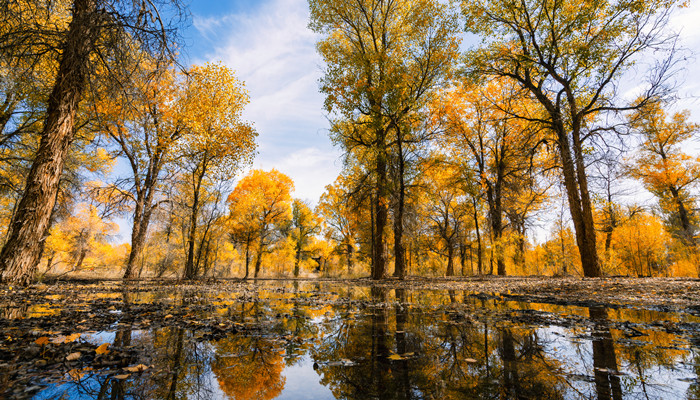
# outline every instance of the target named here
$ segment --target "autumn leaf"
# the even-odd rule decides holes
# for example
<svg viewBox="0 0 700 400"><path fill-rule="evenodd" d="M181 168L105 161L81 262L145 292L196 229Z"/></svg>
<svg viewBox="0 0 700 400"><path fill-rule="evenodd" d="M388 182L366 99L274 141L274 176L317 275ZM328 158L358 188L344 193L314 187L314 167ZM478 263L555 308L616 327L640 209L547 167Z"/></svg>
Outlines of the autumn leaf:
<svg viewBox="0 0 700 400"><path fill-rule="evenodd" d="M109 347L109 343L103 343L103 344L99 346L95 349L95 353L99 355L106 354L110 352L110 350L106 349Z"/></svg>
<svg viewBox="0 0 700 400"><path fill-rule="evenodd" d="M81 353L79 352L74 352L65 357L67 361L73 361L77 360L81 358Z"/></svg>
<svg viewBox="0 0 700 400"><path fill-rule="evenodd" d="M127 367L124 368L126 371L134 373L138 372L142 372L148 369L148 366L147 366L143 364L139 364L139 365Z"/></svg>
<svg viewBox="0 0 700 400"><path fill-rule="evenodd" d="M45 345L49 343L49 338L45 336L38 338L34 343L41 346Z"/></svg>

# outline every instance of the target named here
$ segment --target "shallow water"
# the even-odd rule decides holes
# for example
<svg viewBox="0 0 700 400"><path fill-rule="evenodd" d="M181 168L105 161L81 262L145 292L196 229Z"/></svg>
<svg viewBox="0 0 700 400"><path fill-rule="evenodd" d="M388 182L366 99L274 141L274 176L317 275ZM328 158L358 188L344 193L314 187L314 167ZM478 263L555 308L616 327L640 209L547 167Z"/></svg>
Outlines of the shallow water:
<svg viewBox="0 0 700 400"><path fill-rule="evenodd" d="M394 289L326 283L281 283L269 282L235 291L159 288L132 292L116 290L85 290L37 295L28 303L0 301L3 341L0 347L0 396L42 399L225 399L418 399L507 398L530 399L700 399L700 343L696 328L700 323L693 315L626 308L613 309L515 302L494 293L484 294L451 291ZM94 350L106 342L109 353L97 355ZM80 358L66 361L66 354L80 352ZM81 333L73 340L62 339L72 333ZM43 336L53 342L41 343Z"/></svg>

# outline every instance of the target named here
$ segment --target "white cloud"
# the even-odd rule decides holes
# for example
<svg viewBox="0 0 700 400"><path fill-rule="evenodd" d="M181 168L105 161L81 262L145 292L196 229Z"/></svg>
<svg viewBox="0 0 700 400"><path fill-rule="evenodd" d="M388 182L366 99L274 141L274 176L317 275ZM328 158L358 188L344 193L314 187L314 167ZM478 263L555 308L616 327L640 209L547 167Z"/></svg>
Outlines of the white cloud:
<svg viewBox="0 0 700 400"><path fill-rule="evenodd" d="M314 206L325 189L325 186L331 183L336 179L341 163L336 154L325 152L315 147L307 147L291 153L284 157L279 158L270 162L261 161L256 163L256 167L267 170L275 168L291 177L295 183L295 197L310 201Z"/></svg>
<svg viewBox="0 0 700 400"><path fill-rule="evenodd" d="M326 184L332 183L340 170L339 151L333 147L327 135L328 124L324 116L323 105L323 96L318 90L318 80L322 74L319 66L323 63L315 50L317 35L308 29L308 9L306 0L271 0L249 12L208 18L194 17L194 26L203 37L214 43L214 51L201 61L220 61L236 71L237 76L245 82L250 94L251 102L246 109L243 117L253 122L259 133L259 154L255 163L257 168L276 168L292 177L296 183L296 196L316 202Z"/></svg>

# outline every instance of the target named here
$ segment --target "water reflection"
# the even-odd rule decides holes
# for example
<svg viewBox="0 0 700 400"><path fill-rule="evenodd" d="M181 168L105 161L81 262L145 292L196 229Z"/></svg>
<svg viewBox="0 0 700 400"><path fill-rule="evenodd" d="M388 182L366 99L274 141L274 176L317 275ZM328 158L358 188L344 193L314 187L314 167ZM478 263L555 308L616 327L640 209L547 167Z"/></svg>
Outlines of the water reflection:
<svg viewBox="0 0 700 400"><path fill-rule="evenodd" d="M42 389L25 396L40 399L67 398L94 399L200 399L219 398L242 399L304 398L385 399L613 399L640 398L693 399L699 396L700 356L693 344L693 334L677 327L689 316L639 311L513 303L469 293L307 284L295 284L287 286L261 285L251 287L247 294L132 292L122 291L104 296L117 304L116 320L99 332L84 332L80 340L94 346L107 342L116 359L94 357L76 365L55 365L61 374L58 380L50 370L32 375L29 385L39 385ZM185 310L194 305L216 305L207 314L197 310L202 320L213 316L249 328L233 334L214 335L211 325L197 329L190 326L144 326L133 322L140 305L151 302ZM8 397L23 397L14 390L21 380L9 372L26 367L21 354L12 356L1 347L0 390ZM1 304L4 320L9 323L31 314L38 323L49 317L10 302ZM145 365L146 371L128 372L135 365ZM565 322L565 315L576 316L575 323ZM74 298L77 308L90 309ZM655 323L661 317L667 322Z"/></svg>

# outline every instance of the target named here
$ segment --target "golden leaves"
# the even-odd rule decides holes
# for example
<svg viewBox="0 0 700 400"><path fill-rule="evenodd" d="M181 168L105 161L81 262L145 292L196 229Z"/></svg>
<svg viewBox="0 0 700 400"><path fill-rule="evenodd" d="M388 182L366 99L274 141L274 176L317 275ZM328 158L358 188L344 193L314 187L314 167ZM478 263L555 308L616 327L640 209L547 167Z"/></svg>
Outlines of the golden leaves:
<svg viewBox="0 0 700 400"><path fill-rule="evenodd" d="M101 355L109 353L111 351L107 348L111 345L108 343L103 343L95 349L95 353L99 355Z"/></svg>

